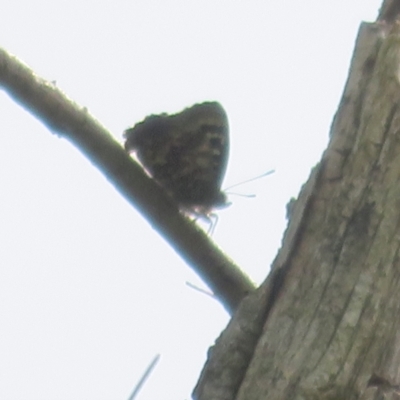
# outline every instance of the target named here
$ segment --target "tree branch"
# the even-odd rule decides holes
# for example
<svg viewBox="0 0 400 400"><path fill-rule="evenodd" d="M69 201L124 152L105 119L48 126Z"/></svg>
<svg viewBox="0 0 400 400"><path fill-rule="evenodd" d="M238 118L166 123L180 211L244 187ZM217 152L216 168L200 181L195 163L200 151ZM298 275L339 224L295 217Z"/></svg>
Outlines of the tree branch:
<svg viewBox="0 0 400 400"><path fill-rule="evenodd" d="M249 279L237 266L212 243L207 235L192 221L182 215L174 203L155 182L146 175L141 168L114 139L106 129L88 113L87 109L80 107L71 100L54 85L35 75L30 69L4 50L0 48L0 87L4 88L10 96L40 119L51 130L65 137L81 150L127 200L147 218L150 223L197 273L203 278L228 312L232 313L246 294L254 290L254 286Z"/></svg>

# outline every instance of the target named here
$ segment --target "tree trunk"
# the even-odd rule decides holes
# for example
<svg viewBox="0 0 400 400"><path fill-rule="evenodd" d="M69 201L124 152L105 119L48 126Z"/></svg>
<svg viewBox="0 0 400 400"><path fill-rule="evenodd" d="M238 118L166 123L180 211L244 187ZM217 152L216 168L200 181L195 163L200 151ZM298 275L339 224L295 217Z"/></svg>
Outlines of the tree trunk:
<svg viewBox="0 0 400 400"><path fill-rule="evenodd" d="M271 274L260 288L245 299L209 354L207 362L194 393L197 400L352 399L400 398L400 278L400 26L396 21L400 11L399 0L384 1L377 23L362 23L358 36L348 79L340 105L332 125L329 145L294 205L282 247L274 262Z"/></svg>

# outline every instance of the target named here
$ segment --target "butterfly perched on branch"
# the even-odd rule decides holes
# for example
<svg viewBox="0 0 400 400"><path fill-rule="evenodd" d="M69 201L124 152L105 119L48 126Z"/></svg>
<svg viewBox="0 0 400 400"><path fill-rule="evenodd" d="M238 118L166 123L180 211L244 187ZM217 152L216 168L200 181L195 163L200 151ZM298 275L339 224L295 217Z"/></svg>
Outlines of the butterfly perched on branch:
<svg viewBox="0 0 400 400"><path fill-rule="evenodd" d="M221 186L227 166L229 147L229 132L227 116L222 106L216 102L205 102L193 106L173 115L164 114L148 116L141 122L124 132L125 148L129 153L133 153L146 171L177 203L181 211L194 215L208 217L214 208L221 208L228 205L226 195L221 190Z"/></svg>

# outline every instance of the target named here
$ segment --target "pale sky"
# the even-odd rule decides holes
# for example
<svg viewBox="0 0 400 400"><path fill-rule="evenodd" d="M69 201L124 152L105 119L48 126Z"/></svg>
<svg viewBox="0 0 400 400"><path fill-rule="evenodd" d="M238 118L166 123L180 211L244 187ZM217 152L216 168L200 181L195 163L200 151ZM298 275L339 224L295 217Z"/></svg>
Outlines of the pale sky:
<svg viewBox="0 0 400 400"><path fill-rule="evenodd" d="M257 284L263 281L277 252L286 225L285 205L296 194L327 145L330 125L343 90L360 21L375 20L381 0L292 1L216 0L157 1L15 0L2 7L1 46L21 59L41 76L53 82L71 98L84 107L122 142L122 132L149 114L178 111L201 101L217 100L225 107L229 118L231 147L224 188L275 168L276 174L240 187L237 192L257 195L254 199L231 196L232 206L220 212L214 240ZM13 400L126 400L152 358L159 352L161 359L137 399L188 400L211 346L230 319L219 303L187 286L185 281L204 288L204 284L144 219L68 141L52 133L32 115L0 91L0 317L0 399Z"/></svg>

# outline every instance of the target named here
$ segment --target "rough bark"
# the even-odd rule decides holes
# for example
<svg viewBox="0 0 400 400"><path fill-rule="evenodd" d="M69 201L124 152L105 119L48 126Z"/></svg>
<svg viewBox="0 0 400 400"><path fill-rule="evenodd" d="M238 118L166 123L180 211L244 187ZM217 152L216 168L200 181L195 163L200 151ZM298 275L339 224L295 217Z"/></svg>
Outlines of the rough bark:
<svg viewBox="0 0 400 400"><path fill-rule="evenodd" d="M393 13L400 9L399 0L384 2L378 22L361 24L348 79L339 108L332 124L330 142L319 164L313 171L294 207L282 248L274 262L271 274L260 288L246 298L212 349L194 394L197 400L324 399L399 399L400 369L400 258L400 30Z"/></svg>

